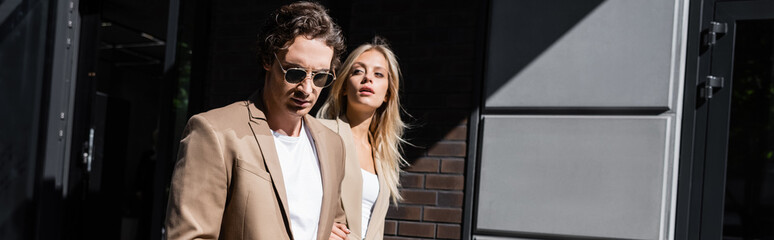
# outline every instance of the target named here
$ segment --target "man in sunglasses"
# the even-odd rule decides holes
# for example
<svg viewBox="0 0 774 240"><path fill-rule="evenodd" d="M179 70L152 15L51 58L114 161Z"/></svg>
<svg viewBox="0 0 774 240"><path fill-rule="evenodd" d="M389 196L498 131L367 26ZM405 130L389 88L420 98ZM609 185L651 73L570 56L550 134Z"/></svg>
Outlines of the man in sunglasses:
<svg viewBox="0 0 774 240"><path fill-rule="evenodd" d="M316 3L299 2L284 6L270 15L259 37L259 57L266 72L263 88L247 100L193 116L189 121L180 146L179 155L171 182L166 224L167 239L328 239L334 222L344 222L344 214L339 201L340 186L344 173L344 149L339 137L308 114L323 88L329 86L334 79L333 71L344 48L340 28L332 21L325 8Z"/></svg>

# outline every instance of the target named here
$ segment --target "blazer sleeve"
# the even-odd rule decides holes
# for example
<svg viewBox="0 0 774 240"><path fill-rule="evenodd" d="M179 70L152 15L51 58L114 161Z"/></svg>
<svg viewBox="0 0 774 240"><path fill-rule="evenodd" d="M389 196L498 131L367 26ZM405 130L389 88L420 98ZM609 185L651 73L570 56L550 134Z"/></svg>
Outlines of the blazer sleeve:
<svg viewBox="0 0 774 240"><path fill-rule="evenodd" d="M166 219L165 223L167 238L171 240L186 239L217 239L219 235L223 213L228 193L228 175L226 165L223 156L223 148L218 136L204 116L196 115L191 118L186 127L184 137L181 141L177 160L171 182Z"/></svg>

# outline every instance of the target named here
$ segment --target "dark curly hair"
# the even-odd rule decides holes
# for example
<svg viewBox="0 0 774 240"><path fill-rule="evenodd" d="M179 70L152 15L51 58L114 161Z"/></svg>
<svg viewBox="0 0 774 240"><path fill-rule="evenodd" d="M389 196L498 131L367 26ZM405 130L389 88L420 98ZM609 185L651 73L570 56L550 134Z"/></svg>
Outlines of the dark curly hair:
<svg viewBox="0 0 774 240"><path fill-rule="evenodd" d="M334 52L332 63L334 70L340 63L340 57L345 48L344 39L341 29L332 19L328 14L326 8L318 3L302 1L283 6L269 15L259 34L257 52L262 63L268 65L272 64L274 59L273 54L277 53L282 50L286 50L297 36L305 36L312 39L323 39L327 45L333 48Z"/></svg>

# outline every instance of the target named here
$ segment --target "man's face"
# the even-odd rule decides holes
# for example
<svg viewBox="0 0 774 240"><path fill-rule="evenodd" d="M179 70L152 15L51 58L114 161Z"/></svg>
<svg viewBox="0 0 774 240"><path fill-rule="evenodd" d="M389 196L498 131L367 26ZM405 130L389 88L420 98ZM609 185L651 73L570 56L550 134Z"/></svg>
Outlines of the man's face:
<svg viewBox="0 0 774 240"><path fill-rule="evenodd" d="M321 39L308 39L302 36L298 36L288 48L286 52L279 52L273 64L263 66L267 71L267 76L264 87L264 97L265 103L271 114L280 114L289 117L301 117L309 112L314 105L323 87L315 86L310 74L300 83L294 84L288 83L284 77L284 73L281 67L285 69L296 68L302 68L309 72L332 71L330 66L334 51Z"/></svg>

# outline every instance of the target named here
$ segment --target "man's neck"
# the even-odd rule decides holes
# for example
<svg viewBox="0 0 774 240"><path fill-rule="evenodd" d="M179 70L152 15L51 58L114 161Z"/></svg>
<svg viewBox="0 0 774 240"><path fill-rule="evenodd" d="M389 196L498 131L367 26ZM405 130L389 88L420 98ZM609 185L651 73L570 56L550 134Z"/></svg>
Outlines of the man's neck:
<svg viewBox="0 0 774 240"><path fill-rule="evenodd" d="M302 125L302 117L293 116L291 115L276 109L271 109L270 104L265 104L266 108L265 116L270 129L276 132L287 136L298 137L300 133ZM266 101L264 98L264 104Z"/></svg>
<svg viewBox="0 0 774 240"><path fill-rule="evenodd" d="M286 118L278 118L275 116L267 115L267 121L269 125L270 129L280 134L288 136L299 137L302 125L302 118L294 118L290 119Z"/></svg>

